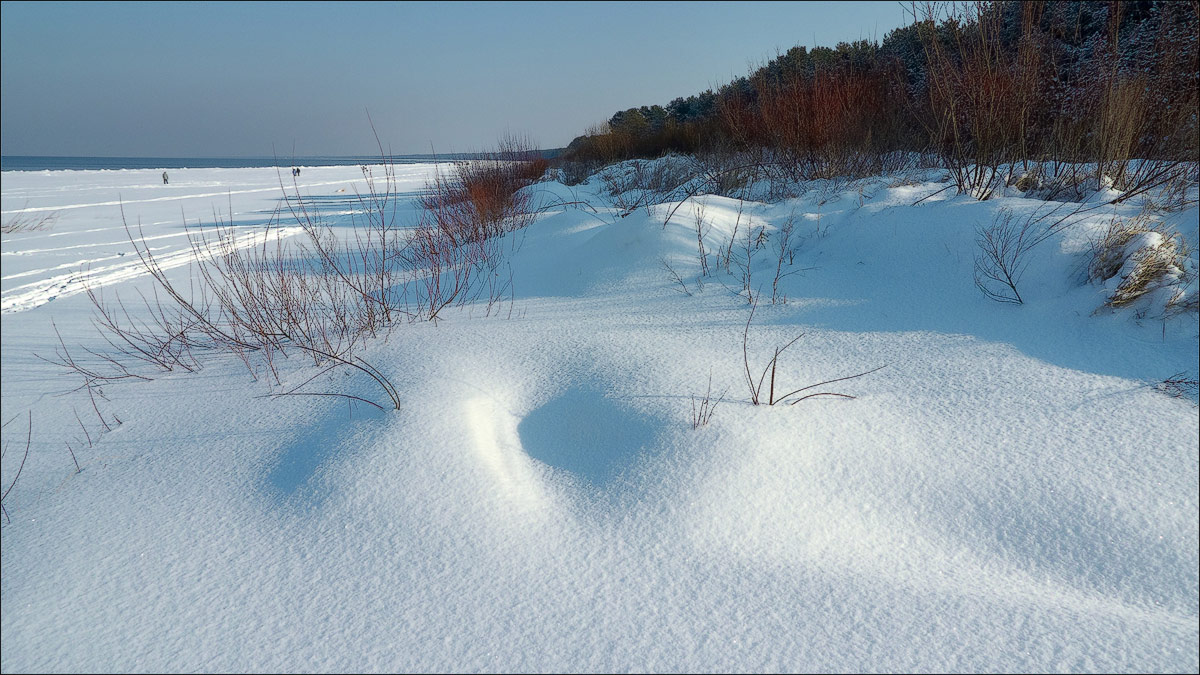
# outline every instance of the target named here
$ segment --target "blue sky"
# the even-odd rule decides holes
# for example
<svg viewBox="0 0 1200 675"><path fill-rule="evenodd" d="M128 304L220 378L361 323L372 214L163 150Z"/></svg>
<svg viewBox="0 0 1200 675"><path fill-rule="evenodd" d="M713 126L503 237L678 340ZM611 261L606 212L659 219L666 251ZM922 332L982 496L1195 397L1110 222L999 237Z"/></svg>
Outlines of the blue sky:
<svg viewBox="0 0 1200 675"><path fill-rule="evenodd" d="M0 7L0 151L6 155L187 156L261 156L273 153L307 155L348 155L377 153L366 114L368 110L383 141L394 153L471 151L487 148L505 131L527 134L544 147L558 147L619 109L665 102L725 83L793 45L826 45L862 38L879 38L906 21L904 6L899 2L633 3L46 3L4 2Z"/></svg>

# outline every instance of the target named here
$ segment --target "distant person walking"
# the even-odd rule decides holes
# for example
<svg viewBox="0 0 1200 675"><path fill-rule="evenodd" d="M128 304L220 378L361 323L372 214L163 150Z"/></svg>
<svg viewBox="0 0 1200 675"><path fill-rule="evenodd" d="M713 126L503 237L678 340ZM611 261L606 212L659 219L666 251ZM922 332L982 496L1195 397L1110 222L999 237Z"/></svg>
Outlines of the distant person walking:
<svg viewBox="0 0 1200 675"><path fill-rule="evenodd" d="M168 184L168 175L166 171L164 171L162 175L163 183L164 184Z"/></svg>

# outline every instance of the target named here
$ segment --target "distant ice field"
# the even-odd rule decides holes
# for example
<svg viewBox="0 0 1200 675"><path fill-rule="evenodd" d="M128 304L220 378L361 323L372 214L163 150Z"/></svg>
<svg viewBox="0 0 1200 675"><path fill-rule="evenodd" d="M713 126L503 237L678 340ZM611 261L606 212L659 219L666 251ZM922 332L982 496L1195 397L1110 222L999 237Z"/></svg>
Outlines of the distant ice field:
<svg viewBox="0 0 1200 675"><path fill-rule="evenodd" d="M294 166L307 167L354 166L379 163L381 156L291 157L194 157L190 158L120 157L20 156L6 155L0 158L0 171L117 170L132 170L153 169L157 170L188 169L281 167L287 170ZM475 157L470 153L451 153L440 155L405 155L388 157L392 164L428 163Z"/></svg>
<svg viewBox="0 0 1200 675"><path fill-rule="evenodd" d="M163 184L162 170L26 171L3 171L0 193L0 218L4 222L25 221L38 229L4 235L0 258L0 313L22 311L84 292L89 283L96 287L145 274L128 238L142 228L146 242L165 269L186 264L190 254L187 227L202 229L218 223L232 226L236 232L259 233L270 223L281 225L280 236L289 236L298 232L291 217L278 218L283 187L307 195L319 194L327 216L348 218L358 206L354 189L364 189L361 166L304 167L295 183L289 168L167 169L168 182ZM433 164L395 164L398 189L406 194L421 190ZM361 165L382 176L382 165ZM248 246L253 236L242 238Z"/></svg>

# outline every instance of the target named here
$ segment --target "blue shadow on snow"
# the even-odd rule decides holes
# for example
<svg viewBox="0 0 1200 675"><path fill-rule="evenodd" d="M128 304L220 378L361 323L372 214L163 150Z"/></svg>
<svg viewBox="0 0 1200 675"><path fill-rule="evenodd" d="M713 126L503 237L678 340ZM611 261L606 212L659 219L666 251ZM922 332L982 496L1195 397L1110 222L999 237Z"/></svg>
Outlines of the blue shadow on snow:
<svg viewBox="0 0 1200 675"><path fill-rule="evenodd" d="M566 471L599 487L607 484L636 462L643 450L653 445L656 435L656 426L651 419L588 387L575 387L531 412L518 424L518 435L528 455L553 467Z"/></svg>

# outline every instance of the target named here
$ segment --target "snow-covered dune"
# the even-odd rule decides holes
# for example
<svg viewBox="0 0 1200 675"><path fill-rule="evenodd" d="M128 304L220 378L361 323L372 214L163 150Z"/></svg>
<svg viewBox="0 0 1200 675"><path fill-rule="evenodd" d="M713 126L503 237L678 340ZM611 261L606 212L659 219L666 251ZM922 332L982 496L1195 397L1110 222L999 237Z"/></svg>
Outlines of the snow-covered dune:
<svg viewBox="0 0 1200 675"><path fill-rule="evenodd" d="M4 506L12 520L1 530L3 671L1193 671L1200 669L1198 413L1194 399L1167 396L1153 386L1180 371L1196 378L1198 329L1195 312L1162 317L1147 306L1115 311L1103 306L1108 289L1085 280L1086 255L1113 212L1098 210L1032 251L1021 285L1024 305L990 302L972 283L977 229L1004 208L1026 214L1041 203L1018 196L983 202L957 196L932 179L813 185L802 197L771 204L708 195L622 214L600 194L599 183L534 185L546 212L504 242L512 286L499 311L477 304L446 312L438 323L404 323L361 353L400 390L400 410L384 412L339 398L264 397L315 375L300 358L280 366L281 385L252 380L236 357L212 355L200 371L105 386L94 410L86 392L53 396L80 385L33 355L53 356L58 329L66 343L98 349L84 283L133 299L152 288L124 234L118 202L163 260L187 261L183 222L212 221L214 209L249 236L262 230L282 196L273 170L172 171L170 186L154 185L155 172L4 173L3 215L43 208L58 212L50 229L3 236L3 486L7 490L23 460L28 410L32 412L31 452ZM305 168L299 191L338 221L364 187L359 167ZM776 394L884 367L867 375L810 390L845 395L753 406L745 372L758 379L775 350L802 334L777 360ZM381 398L371 378L343 369L319 377L314 390ZM398 166L403 221L432 166ZM693 409L711 380L716 407L710 423L693 429ZM1166 223L1195 243L1195 206ZM779 264L781 230L791 221L793 253ZM752 320L744 288L760 294ZM710 256L703 276L698 246Z"/></svg>

